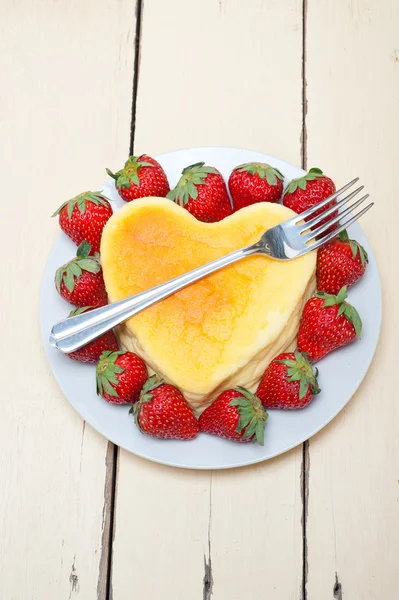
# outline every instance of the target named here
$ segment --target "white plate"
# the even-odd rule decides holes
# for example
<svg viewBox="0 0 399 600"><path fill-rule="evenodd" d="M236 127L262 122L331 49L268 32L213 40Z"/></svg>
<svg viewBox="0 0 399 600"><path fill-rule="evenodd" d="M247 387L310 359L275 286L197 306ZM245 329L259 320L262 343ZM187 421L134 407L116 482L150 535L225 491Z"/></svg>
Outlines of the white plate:
<svg viewBox="0 0 399 600"><path fill-rule="evenodd" d="M61 234L53 248L46 267L40 296L40 323L45 352L55 378L70 403L89 424L111 441L125 449L147 459L172 466L201 469L217 469L237 467L263 461L287 451L312 436L327 424L345 406L360 384L368 369L377 345L381 320L381 288L375 260L360 226L356 224L350 230L350 235L366 247L369 255L369 264L363 280L349 291L349 301L355 305L361 316L364 328L361 340L331 354L321 361L318 366L320 371L319 382L322 392L306 409L295 411L270 411L266 428L264 447L253 444L239 444L203 434L188 442L158 440L141 434L128 413L130 407L110 405L96 395L95 382L95 367L75 362L51 347L47 341L52 324L67 316L72 307L57 294L54 285L54 274L57 268L75 255L76 247L66 235ZM269 163L280 170L285 176L285 182L302 175L303 171L286 162L264 154L241 149L217 147L179 150L157 157L167 174L171 187L175 185L184 167L202 160L220 170L226 179L233 167L242 163L256 161ZM101 188L113 202L114 211L124 204L116 192L112 179ZM347 181L338 181L339 186Z"/></svg>

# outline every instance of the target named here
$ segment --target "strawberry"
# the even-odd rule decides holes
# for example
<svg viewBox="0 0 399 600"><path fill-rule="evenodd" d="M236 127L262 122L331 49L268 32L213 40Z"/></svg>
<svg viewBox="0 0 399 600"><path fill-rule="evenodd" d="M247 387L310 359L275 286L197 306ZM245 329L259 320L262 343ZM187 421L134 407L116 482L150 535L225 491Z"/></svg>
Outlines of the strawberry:
<svg viewBox="0 0 399 600"><path fill-rule="evenodd" d="M61 228L73 241L77 246L84 240L90 243L92 254L100 251L100 243L103 228L113 213L111 206L107 198L99 192L90 192L85 192L66 202L65 201L51 217L59 216L59 223Z"/></svg>
<svg viewBox="0 0 399 600"><path fill-rule="evenodd" d="M144 154L138 157L134 156L130 156L126 162L124 168L115 173L111 172L108 168L106 171L115 181L116 188L122 199L128 202L143 197L152 196L165 197L168 193L170 189L166 174L160 164L150 156Z"/></svg>
<svg viewBox="0 0 399 600"><path fill-rule="evenodd" d="M312 207L332 194L336 191L335 183L329 177L325 176L319 168L311 168L307 174L300 178L292 180L285 189L283 195L283 205L291 209L295 212L299 214ZM336 204L336 200L333 201L306 219L307 222L320 214L320 213ZM338 211L333 213L328 217L320 222L317 227L338 215ZM339 225L335 224L327 231L331 231Z"/></svg>
<svg viewBox="0 0 399 600"><path fill-rule="evenodd" d="M298 350L306 354L311 361L318 361L330 352L342 346L346 345L360 336L362 328L362 322L355 308L346 302L346 287L343 287L336 296L320 292L308 300L304 308L298 332Z"/></svg>
<svg viewBox="0 0 399 600"><path fill-rule="evenodd" d="M259 163L253 162L237 166L230 175L228 183L231 196L233 201L234 211L237 211L244 207L260 202L279 202L283 191L283 183L284 177L280 171L265 163Z"/></svg>
<svg viewBox="0 0 399 600"><path fill-rule="evenodd" d="M199 419L200 430L206 433L219 436L233 441L242 442L253 442L264 446L264 435L265 423L267 419L267 413L262 406L260 399L245 388L239 387L235 389L230 389L221 393L213 402L201 415Z"/></svg>
<svg viewBox="0 0 399 600"><path fill-rule="evenodd" d="M138 401L140 392L148 377L146 365L142 359L137 355L131 352L115 351L106 351L102 353L96 369L97 393L109 403L118 404L132 404Z"/></svg>
<svg viewBox="0 0 399 600"><path fill-rule="evenodd" d="M317 368L314 372L311 364L304 355L298 351L279 354L268 366L260 382L256 393L262 402L263 406L268 409L284 409L284 410L304 408L320 390L317 384Z"/></svg>
<svg viewBox="0 0 399 600"><path fill-rule="evenodd" d="M232 209L230 203L226 186L223 178L219 171L213 167L206 166L204 162L200 162L187 167L182 171L182 175L175 188L168 193L167 197L184 208L200 221L207 222L214 222L219 221L232 213Z"/></svg>
<svg viewBox="0 0 399 600"><path fill-rule="evenodd" d="M364 274L368 260L367 252L357 241L349 239L347 232L343 231L339 236L323 246L319 249L317 257L317 287L318 291L323 291L329 294L337 294L341 288L345 286L348 288L355 284Z"/></svg>
<svg viewBox="0 0 399 600"><path fill-rule="evenodd" d="M56 270L55 281L56 288L59 293L64 299L78 307L83 307L87 306L98 307L107 304L107 296L101 267L97 259L89 256L91 249L90 244L84 240L77 249L77 257Z"/></svg>
<svg viewBox="0 0 399 600"><path fill-rule="evenodd" d="M142 389L139 402L129 411L134 414L136 423L142 432L156 438L165 439L191 440L197 436L199 432L199 426L192 410L179 390L173 386L165 383L161 380L157 381L155 374L147 380Z"/></svg>
<svg viewBox="0 0 399 600"><path fill-rule="evenodd" d="M91 342L75 351L68 354L67 356L72 359L80 362L96 364L99 360L102 353L107 350L113 352L118 351L119 348L117 338L112 330L101 335ZM73 317L91 310L94 307L83 307L72 310L68 317Z"/></svg>

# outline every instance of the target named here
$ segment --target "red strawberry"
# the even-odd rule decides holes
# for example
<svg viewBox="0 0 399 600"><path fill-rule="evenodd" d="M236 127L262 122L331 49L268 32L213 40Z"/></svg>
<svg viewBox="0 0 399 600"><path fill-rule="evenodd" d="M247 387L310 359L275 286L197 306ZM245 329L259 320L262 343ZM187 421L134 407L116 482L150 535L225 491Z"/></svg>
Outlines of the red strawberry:
<svg viewBox="0 0 399 600"><path fill-rule="evenodd" d="M160 164L150 156L144 154L138 157L134 156L130 156L126 162L124 168L115 173L115 174L108 169L105 170L115 181L116 188L122 199L128 202L143 197L152 196L165 197L168 193L170 189L166 174Z"/></svg>
<svg viewBox="0 0 399 600"><path fill-rule="evenodd" d="M233 202L234 211L237 211L244 207L260 202L279 202L283 191L283 183L284 177L280 171L265 163L259 163L253 162L241 165L235 168L230 175L228 183Z"/></svg>
<svg viewBox="0 0 399 600"><path fill-rule="evenodd" d="M199 220L205 222L214 222L219 221L232 213L232 209L230 203L226 186L223 178L219 171L213 167L205 166L205 162L200 162L187 167L182 171L182 175L175 188L168 193L167 197L188 210L191 214Z"/></svg>
<svg viewBox="0 0 399 600"><path fill-rule="evenodd" d="M368 260L367 252L357 241L349 239L347 232L343 231L339 236L319 249L317 259L317 287L318 291L323 291L329 294L337 294L341 288L345 286L349 288L361 279L365 271Z"/></svg>
<svg viewBox="0 0 399 600"><path fill-rule="evenodd" d="M295 212L299 214L312 207L332 194L336 191L335 183L329 178L318 168L311 168L307 174L300 178L292 180L288 185L284 191L283 198L283 205L291 209ZM308 221L336 204L336 200L333 201L306 219ZM338 210L320 222L317 227L338 215ZM335 229L339 224L334 224L328 231Z"/></svg>
<svg viewBox="0 0 399 600"><path fill-rule="evenodd" d="M56 271L55 280L56 289L64 299L78 307L83 307L87 306L98 307L107 304L107 296L101 266L96 258L89 257L91 248L89 242L83 241L77 250L77 257L61 267Z"/></svg>
<svg viewBox="0 0 399 600"><path fill-rule="evenodd" d="M106 351L101 354L100 360L96 368L97 393L107 401L114 404L133 404L139 399L139 395L142 388L148 377L146 365L142 359L137 355L131 352L113 351Z"/></svg>
<svg viewBox="0 0 399 600"><path fill-rule="evenodd" d="M59 215L59 223L61 228L73 241L77 246L84 240L90 243L92 254L100 251L100 244L102 232L104 226L113 213L111 206L107 198L99 192L85 192L62 204L52 216Z"/></svg>
<svg viewBox="0 0 399 600"><path fill-rule="evenodd" d="M268 415L262 406L260 399L245 388L237 387L236 389L232 389L222 392L202 414L199 419L200 431L239 442L253 442L264 446L264 434L265 424Z"/></svg>
<svg viewBox="0 0 399 600"><path fill-rule="evenodd" d="M313 361L318 361L330 352L342 346L346 345L360 336L362 328L362 322L355 308L346 302L346 287L342 287L337 296L326 294L321 292L309 299L305 305L299 328L297 345L300 351L306 353L309 359Z"/></svg>
<svg viewBox="0 0 399 600"><path fill-rule="evenodd" d="M86 345L73 352L69 353L67 356L72 359L80 362L96 364L99 360L102 353L107 350L113 352L119 350L118 342L113 331L112 330L105 333ZM73 310L70 312L69 317L76 316L85 312L89 311L94 307L82 307Z"/></svg>
<svg viewBox="0 0 399 600"><path fill-rule="evenodd" d="M260 382L256 393L262 402L263 406L268 409L299 409L304 407L309 404L315 394L320 392L317 383L317 368L314 373L312 366L305 356L296 350L295 353L289 352L278 355L268 366Z"/></svg>
<svg viewBox="0 0 399 600"><path fill-rule="evenodd" d="M173 386L156 380L156 376L152 375L146 382L141 392L139 402L129 411L134 414L136 422L142 432L157 438L166 439L191 440L197 436L199 432L199 426L192 410L179 390Z"/></svg>

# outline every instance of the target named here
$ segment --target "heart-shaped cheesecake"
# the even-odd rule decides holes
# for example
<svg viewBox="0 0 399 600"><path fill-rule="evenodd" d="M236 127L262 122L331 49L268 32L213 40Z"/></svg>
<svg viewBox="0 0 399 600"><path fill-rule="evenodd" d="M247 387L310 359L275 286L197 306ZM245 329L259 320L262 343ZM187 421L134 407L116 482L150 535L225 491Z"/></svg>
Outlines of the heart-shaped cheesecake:
<svg viewBox="0 0 399 600"><path fill-rule="evenodd" d="M316 253L310 253L295 260L280 262L258 255L246 258L199 281L143 311L120 326L118 332L123 346L141 355L152 370L180 389L193 408L200 413L221 390L238 385L251 388L258 382L265 368L274 357L294 344L303 306L315 289ZM164 198L143 198L128 204L112 216L104 228L101 245L101 258L105 282L110 301L114 302L157 285L233 251L257 241L265 230L292 217L295 213L280 204L260 203L247 207L217 223L205 223L198 221L183 208Z"/></svg>

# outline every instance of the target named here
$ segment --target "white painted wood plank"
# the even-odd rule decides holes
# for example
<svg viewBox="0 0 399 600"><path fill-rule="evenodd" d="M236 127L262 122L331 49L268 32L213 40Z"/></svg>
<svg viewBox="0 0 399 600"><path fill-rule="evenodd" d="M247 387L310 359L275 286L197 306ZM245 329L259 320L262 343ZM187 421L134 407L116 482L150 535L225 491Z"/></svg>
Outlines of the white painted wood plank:
<svg viewBox="0 0 399 600"><path fill-rule="evenodd" d="M0 404L0 594L1 600L86 599L105 598L104 578L99 578L99 567L106 557L103 534L107 521L103 513L107 442L82 421L63 397L51 375L42 350L37 321L39 287L44 265L58 231L57 223L49 217L59 204L79 192L102 183L105 177L104 167L122 161L128 151L133 63L134 3L126 0L115 2L35 0L30 2L5 2L0 25L0 70L2 77L0 97L0 123L2 179L1 246L2 251L0 301L2 400Z"/></svg>
<svg viewBox="0 0 399 600"><path fill-rule="evenodd" d="M301 586L302 564L300 476L301 448L278 459L252 468L226 472L200 473L185 472L153 465L121 451L119 465L112 581L114 597L118 600L131 599L132 589L136 595L171 600L202 597L205 555L208 559L210 539L213 581L212 600L273 597L277 600L298 599ZM136 125L135 152L159 153L182 147L206 145L233 145L262 150L300 164L301 106L301 2L294 0L282 4L269 0L255 0L249 4L236 0L205 0L188 3L183 0L169 0L165 10L160 10L160 1L148 0L144 3ZM209 523L209 499L211 503L211 519ZM205 590L207 600L211 594Z"/></svg>
<svg viewBox="0 0 399 600"><path fill-rule="evenodd" d="M309 565L308 600L327 598L359 600L395 600L397 596L399 537L398 503L399 499L399 454L397 384L395 380L399 326L399 313L395 299L398 290L396 257L399 187L396 176L399 147L399 47L398 37L399 5L393 0L362 0L347 2L343 0L309 0L307 21L308 145L308 165L318 165L342 183L358 174L377 204L362 222L378 260L383 285L385 315L378 351L368 375L346 410L310 443L310 478L308 535Z"/></svg>

